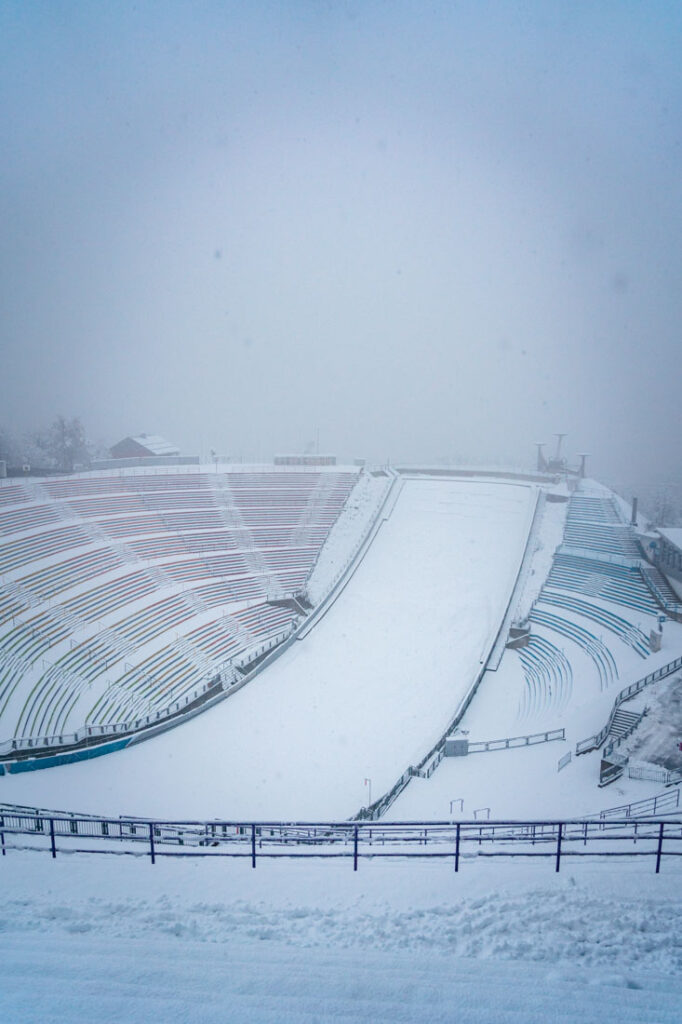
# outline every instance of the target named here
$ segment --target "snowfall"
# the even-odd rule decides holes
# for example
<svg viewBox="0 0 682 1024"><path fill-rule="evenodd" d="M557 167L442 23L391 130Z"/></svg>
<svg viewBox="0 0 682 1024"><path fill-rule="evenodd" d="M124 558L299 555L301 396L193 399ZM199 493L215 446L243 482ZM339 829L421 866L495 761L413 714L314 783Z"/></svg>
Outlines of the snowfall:
<svg viewBox="0 0 682 1024"><path fill-rule="evenodd" d="M0 1011L7 1022L171 1022L482 1021L679 1021L682 995L682 863L665 857L658 876L649 857L565 859L557 875L552 859L488 860L467 851L456 874L451 859L363 859L355 873L349 860L260 860L254 871L248 859L110 857L12 848L0 860ZM203 715L146 743L93 761L2 778L4 802L78 811L163 817L345 819L386 790L437 741L495 643L500 623L510 609L522 615L536 595L562 534L565 506L548 504L534 520L537 493L533 485L407 479L351 578L314 629L239 692ZM604 724L617 689L682 651L682 637L666 627L664 650L643 662L614 642L621 678L605 693L578 686L569 707L549 707L530 720L521 714L519 668L513 651L485 676L461 726L472 739L490 739L562 726L567 741L444 760L430 780L414 779L389 811L389 819L471 818L475 810L490 808L491 817L580 815L648 796L661 786L630 781L598 790L598 754L586 755L557 772L558 757ZM342 547L361 527L339 521L336 543ZM365 501L368 517L379 491Z"/></svg>

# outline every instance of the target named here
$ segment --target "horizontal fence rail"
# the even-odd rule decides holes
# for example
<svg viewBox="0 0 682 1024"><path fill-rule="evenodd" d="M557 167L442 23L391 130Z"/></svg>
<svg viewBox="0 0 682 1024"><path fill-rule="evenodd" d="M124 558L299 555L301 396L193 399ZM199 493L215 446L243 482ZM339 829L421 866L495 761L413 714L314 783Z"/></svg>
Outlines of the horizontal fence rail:
<svg viewBox="0 0 682 1024"><path fill-rule="evenodd" d="M611 818L625 819L660 816L666 814L671 814L680 807L680 798L681 790L678 785L676 788L635 802L602 810L596 814L588 817L593 819L604 820Z"/></svg>
<svg viewBox="0 0 682 1024"><path fill-rule="evenodd" d="M557 872L565 857L650 857L655 859L655 873L659 873L662 859L682 855L682 819L639 818L515 821L360 822L196 821L168 821L59 814L8 806L0 811L0 848L2 856L27 850L47 851L54 859L59 854L124 854L148 857L153 865L159 857L203 856L245 858L255 868L260 858L344 858L352 860L354 871L362 858L445 858L457 872L464 857L519 857L552 859Z"/></svg>
<svg viewBox="0 0 682 1024"><path fill-rule="evenodd" d="M505 749L511 749L565 739L565 729L561 728L540 733L488 741L474 741L468 743L468 753L484 752Z"/></svg>

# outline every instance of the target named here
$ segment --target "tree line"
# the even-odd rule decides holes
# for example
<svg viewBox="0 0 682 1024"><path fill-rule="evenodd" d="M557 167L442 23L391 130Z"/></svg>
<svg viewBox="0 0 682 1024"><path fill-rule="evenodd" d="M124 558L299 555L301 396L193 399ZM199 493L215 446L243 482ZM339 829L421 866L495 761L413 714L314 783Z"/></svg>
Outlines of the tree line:
<svg viewBox="0 0 682 1024"><path fill-rule="evenodd" d="M73 471L78 467L88 467L93 457L101 454L87 438L85 429L79 417L68 418L60 414L48 427L19 435L0 425L0 459L5 462L10 470L24 468L54 470L68 473Z"/></svg>

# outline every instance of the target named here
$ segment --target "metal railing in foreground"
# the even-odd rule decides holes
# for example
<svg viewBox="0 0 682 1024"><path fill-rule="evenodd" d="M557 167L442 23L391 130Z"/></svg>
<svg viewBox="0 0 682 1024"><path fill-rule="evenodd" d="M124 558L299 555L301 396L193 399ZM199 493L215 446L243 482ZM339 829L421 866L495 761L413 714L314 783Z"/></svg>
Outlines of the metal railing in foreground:
<svg viewBox="0 0 682 1024"><path fill-rule="evenodd" d="M253 867L263 858L348 858L356 871L361 858L439 858L449 860L457 872L464 857L504 857L551 858L557 872L565 857L653 857L657 874L663 858L682 856L682 819L642 818L516 821L362 822L195 821L173 822L144 819L67 815L8 806L0 810L0 848L2 856L23 850L43 850L55 858L59 853L139 855L149 857L153 865L159 857L220 857L249 858Z"/></svg>

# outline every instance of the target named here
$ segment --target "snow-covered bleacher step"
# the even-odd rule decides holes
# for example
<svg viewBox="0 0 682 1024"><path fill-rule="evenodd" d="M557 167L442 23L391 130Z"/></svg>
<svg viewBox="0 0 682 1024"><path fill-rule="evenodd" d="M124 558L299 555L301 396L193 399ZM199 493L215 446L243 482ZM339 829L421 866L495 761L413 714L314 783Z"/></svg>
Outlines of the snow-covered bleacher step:
<svg viewBox="0 0 682 1024"><path fill-rule="evenodd" d="M526 684L519 703L519 719L540 715L551 709L561 711L571 699L573 674L570 662L563 651L543 637L533 634L526 646L517 650L523 668Z"/></svg>
<svg viewBox="0 0 682 1024"><path fill-rule="evenodd" d="M17 508L6 508L0 511L0 533L7 535L25 531L57 521L60 517L59 511L47 505L40 505L36 504Z"/></svg>
<svg viewBox="0 0 682 1024"><path fill-rule="evenodd" d="M657 613L658 607L643 579L639 568L630 568L606 561L601 561L597 557L589 558L564 552L560 552L555 555L553 564L546 584L554 589L571 590L607 599L615 603L653 615Z"/></svg>
<svg viewBox="0 0 682 1024"><path fill-rule="evenodd" d="M622 518L615 502L612 498L592 496L578 491L571 496L565 529L564 542L568 547L587 548L607 554L630 556L634 558L641 557L642 553L631 527Z"/></svg>
<svg viewBox="0 0 682 1024"><path fill-rule="evenodd" d="M543 603L563 608L573 612L607 629L628 645L642 657L647 657L650 653L650 648L647 636L641 629L619 616L598 605L581 599L571 595L564 594L546 587L542 590L541 599Z"/></svg>
<svg viewBox="0 0 682 1024"><path fill-rule="evenodd" d="M538 623L574 642L586 653L590 656L597 670L601 689L607 687L618 678L618 671L612 654L600 638L596 636L589 630L573 621L569 618L551 611L538 602L534 607L530 615L531 621Z"/></svg>
<svg viewBox="0 0 682 1024"><path fill-rule="evenodd" d="M85 532L74 526L48 530L27 536L7 543L3 542L0 552L0 572L5 573L35 561L51 558L58 553L90 543L90 539Z"/></svg>

